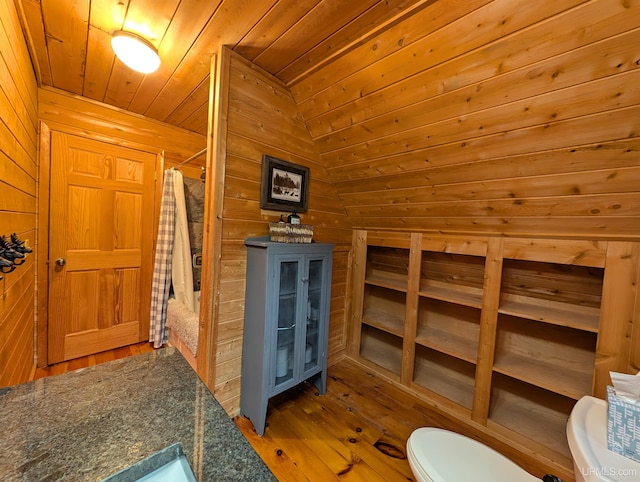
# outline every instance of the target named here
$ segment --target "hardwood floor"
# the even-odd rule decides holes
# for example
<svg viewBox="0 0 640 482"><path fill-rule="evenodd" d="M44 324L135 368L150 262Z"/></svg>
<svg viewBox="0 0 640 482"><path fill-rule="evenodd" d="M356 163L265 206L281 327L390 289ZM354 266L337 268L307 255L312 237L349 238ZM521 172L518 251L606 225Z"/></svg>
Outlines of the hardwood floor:
<svg viewBox="0 0 640 482"><path fill-rule="evenodd" d="M33 378L35 380L49 376L61 374L83 368L114 360L123 358L134 355L152 351L154 350L153 345L148 342L143 342L137 344L123 347L113 350L103 352L60 363L44 368L36 368Z"/></svg>
<svg viewBox="0 0 640 482"><path fill-rule="evenodd" d="M412 431L421 426L437 426L482 439L481 434L470 434L467 428L449 419L446 415L436 411L427 403L392 385L363 367L347 358L329 368L326 396L320 396L313 385L305 383L272 399L269 404L265 434L262 438L256 434L250 421L244 417L237 417L233 420L279 481L383 481L388 482L414 480L406 456L406 441ZM41 370L37 370L34 378L41 378L153 350L149 342L131 346L63 363ZM511 456L515 461L539 477L548 472L544 467L534 464L524 456ZM503 442L482 440L498 450L508 453L512 448Z"/></svg>
<svg viewBox="0 0 640 482"><path fill-rule="evenodd" d="M393 413L408 403L412 403L403 392L383 393L377 379L368 376L362 369L347 361L343 361L329 369L327 396L319 396L315 387L307 383L286 392L270 401L267 418L267 427L262 438L256 434L250 421L243 417L235 417L236 424L280 481L321 481L338 480L361 481L390 481L413 480L405 454L405 442L412 430L423 422L423 417L403 408L399 413ZM356 388L348 380L355 381Z"/></svg>
<svg viewBox="0 0 640 482"><path fill-rule="evenodd" d="M280 481L322 481L337 480L360 481L393 481L414 480L406 456L406 441L413 430L422 426L434 426L456 431L479 439L506 454L514 449L500 440L488 440L478 433L470 433L468 428L436 411L426 402L398 388L351 360L345 359L330 368L326 396L319 396L315 387L310 384L304 384L270 400L267 418L267 427L262 438L256 434L250 421L243 417L236 417L235 423ZM519 456L512 453L511 458L535 475L541 477L550 471L520 454Z"/></svg>

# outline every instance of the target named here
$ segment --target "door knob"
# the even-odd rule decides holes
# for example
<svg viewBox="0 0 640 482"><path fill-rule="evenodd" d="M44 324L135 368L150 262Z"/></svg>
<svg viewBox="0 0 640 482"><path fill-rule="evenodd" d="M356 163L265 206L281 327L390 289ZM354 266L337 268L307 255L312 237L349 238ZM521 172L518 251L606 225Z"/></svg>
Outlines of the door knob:
<svg viewBox="0 0 640 482"><path fill-rule="evenodd" d="M61 266L61 267L66 265L66 259L63 257L57 258L55 262L57 266Z"/></svg>

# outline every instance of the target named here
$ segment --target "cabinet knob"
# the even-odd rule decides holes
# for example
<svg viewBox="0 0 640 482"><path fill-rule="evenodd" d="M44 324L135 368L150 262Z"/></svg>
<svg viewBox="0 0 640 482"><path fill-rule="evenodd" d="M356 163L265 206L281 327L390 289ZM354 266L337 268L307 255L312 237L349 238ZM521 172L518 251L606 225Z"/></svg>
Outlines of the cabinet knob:
<svg viewBox="0 0 640 482"><path fill-rule="evenodd" d="M300 279L302 280L301 281L305 283L306 283L310 280L309 279L308 277L304 277Z"/></svg>
<svg viewBox="0 0 640 482"><path fill-rule="evenodd" d="M57 264L55 265L62 267L66 265L66 259L63 257L59 257L61 258L56 259L55 263Z"/></svg>

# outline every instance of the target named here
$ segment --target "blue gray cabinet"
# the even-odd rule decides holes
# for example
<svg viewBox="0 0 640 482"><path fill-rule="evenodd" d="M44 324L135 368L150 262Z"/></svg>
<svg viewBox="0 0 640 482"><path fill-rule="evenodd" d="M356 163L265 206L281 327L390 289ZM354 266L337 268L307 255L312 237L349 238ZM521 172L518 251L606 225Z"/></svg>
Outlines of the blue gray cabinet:
<svg viewBox="0 0 640 482"><path fill-rule="evenodd" d="M322 395L326 393L326 368L333 245L320 243L298 244L270 242L268 237L246 239L247 259L240 413L250 419L259 435L264 435L268 402L270 398L306 380L312 381Z"/></svg>

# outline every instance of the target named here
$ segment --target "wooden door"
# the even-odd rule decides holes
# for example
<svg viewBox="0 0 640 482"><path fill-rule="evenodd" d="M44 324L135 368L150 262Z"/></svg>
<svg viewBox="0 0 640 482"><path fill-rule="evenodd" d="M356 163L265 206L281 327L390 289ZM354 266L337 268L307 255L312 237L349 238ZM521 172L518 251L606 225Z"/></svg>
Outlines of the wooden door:
<svg viewBox="0 0 640 482"><path fill-rule="evenodd" d="M51 162L49 244L49 303L48 360L50 364L96 353L148 339L151 290L154 207L154 178L156 159L154 154L52 131L51 142Z"/></svg>

